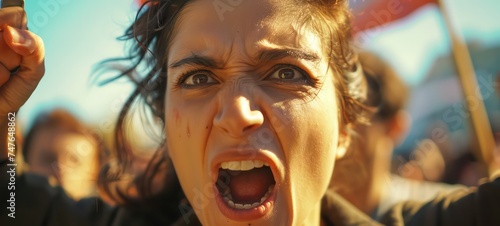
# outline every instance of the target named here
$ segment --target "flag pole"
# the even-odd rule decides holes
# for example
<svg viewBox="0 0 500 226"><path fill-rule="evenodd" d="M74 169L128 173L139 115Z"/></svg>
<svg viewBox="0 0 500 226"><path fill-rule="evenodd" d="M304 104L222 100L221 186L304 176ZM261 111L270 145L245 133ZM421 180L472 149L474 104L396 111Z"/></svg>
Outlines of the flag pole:
<svg viewBox="0 0 500 226"><path fill-rule="evenodd" d="M460 82L464 92L465 101L470 114L471 121L476 140L480 150L479 154L488 169L489 174L493 173L490 167L493 160L493 152L495 148L495 143L493 135L482 97L476 78L476 76L468 48L461 34L455 26L443 0L436 0L439 11L440 11L446 26L452 46L452 52L455 65ZM470 106L472 101L474 102L474 106Z"/></svg>

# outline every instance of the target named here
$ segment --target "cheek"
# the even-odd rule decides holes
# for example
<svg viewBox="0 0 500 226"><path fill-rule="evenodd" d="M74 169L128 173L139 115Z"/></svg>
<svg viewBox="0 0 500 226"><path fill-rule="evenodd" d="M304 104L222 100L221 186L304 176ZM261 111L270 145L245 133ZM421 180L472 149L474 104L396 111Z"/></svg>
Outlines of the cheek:
<svg viewBox="0 0 500 226"><path fill-rule="evenodd" d="M181 117L181 112L180 114L179 108L176 107L171 109L167 106L165 110L166 113L165 116L166 135L167 141L172 141L183 137L184 133L180 132L183 130L181 128L187 124L186 119L186 117ZM168 142L171 143L173 142Z"/></svg>
<svg viewBox="0 0 500 226"><path fill-rule="evenodd" d="M206 136L206 127L209 121L207 116L208 112L201 109L195 109L192 107L180 105L182 106L170 107L166 106L165 124L166 138L169 152L172 156L172 157L180 152L184 154L195 152L199 152L201 147L205 146ZM198 147L195 149L192 147Z"/></svg>
<svg viewBox="0 0 500 226"><path fill-rule="evenodd" d="M287 130L282 133L280 139L284 149L289 175L288 179L293 189L298 194L292 194L296 204L303 203L297 208L309 208L320 200L327 188L332 176L337 148L339 128L337 103L333 86L329 88L326 84L323 88L313 100L306 102L294 103L284 108L287 109L290 122Z"/></svg>
<svg viewBox="0 0 500 226"><path fill-rule="evenodd" d="M183 114L182 115L183 111L176 107L169 109L167 107L165 124L166 138L168 152L175 165L183 165L181 164L176 164L174 163L184 162L189 158L193 158L195 156L191 152L192 148L188 145L192 143L186 141L190 138L190 133L188 137L187 131L190 130L189 126L190 122L188 121L189 117ZM178 173L182 173L182 171L176 169Z"/></svg>
<svg viewBox="0 0 500 226"><path fill-rule="evenodd" d="M176 104L166 105L165 110L166 141L168 153L174 165L178 177L188 196L194 190L199 188L203 190L204 181L208 178L205 173L204 160L207 135L207 130L206 128L208 120L208 112L202 109L195 109L197 105L189 104L181 104Z"/></svg>
<svg viewBox="0 0 500 226"><path fill-rule="evenodd" d="M329 160L334 160L338 142L339 131L338 108L334 89L325 84L323 89L319 92L315 98L307 102L299 101L289 104L282 109L286 109L287 121L284 126L286 129L282 131L281 143L286 146L285 151L288 159L295 159L299 162L303 162L307 161L308 165L320 166L327 165L333 167L334 162ZM311 167L314 169L323 167Z"/></svg>
<svg viewBox="0 0 500 226"><path fill-rule="evenodd" d="M304 112L308 112L306 117L302 116L296 124L300 125L293 133L296 140L285 140L288 142L288 152L286 152L287 158L290 160L291 170L295 170L292 168L297 165L297 173L308 179L312 179L317 182L329 180L329 177L333 170L337 148L338 138L338 123L335 116L327 113L328 112L334 114L335 111L326 111L322 108L310 106L306 109L303 109Z"/></svg>

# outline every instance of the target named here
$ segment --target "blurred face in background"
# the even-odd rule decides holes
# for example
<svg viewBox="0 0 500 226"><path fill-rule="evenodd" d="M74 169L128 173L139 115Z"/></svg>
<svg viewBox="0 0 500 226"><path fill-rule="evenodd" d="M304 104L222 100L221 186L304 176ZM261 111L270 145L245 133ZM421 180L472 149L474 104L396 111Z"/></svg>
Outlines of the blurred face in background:
<svg viewBox="0 0 500 226"><path fill-rule="evenodd" d="M78 199L92 194L95 190L95 186L99 164L97 160L97 146L94 140L84 135L70 132L60 129L43 127L38 130L32 140L31 150L28 150L28 157L29 171L46 176L56 181L68 192L71 197Z"/></svg>
<svg viewBox="0 0 500 226"><path fill-rule="evenodd" d="M213 1L195 1L184 8L178 19L175 32L170 43L168 57L168 81L165 100L166 137L168 150L184 192L203 225L319 225L320 211L320 201L326 190L331 177L339 143L339 119L333 70L329 68L329 63L319 36L310 27L296 21L292 11L281 8L279 1L244 1L232 11L226 11L222 16L213 9Z"/></svg>

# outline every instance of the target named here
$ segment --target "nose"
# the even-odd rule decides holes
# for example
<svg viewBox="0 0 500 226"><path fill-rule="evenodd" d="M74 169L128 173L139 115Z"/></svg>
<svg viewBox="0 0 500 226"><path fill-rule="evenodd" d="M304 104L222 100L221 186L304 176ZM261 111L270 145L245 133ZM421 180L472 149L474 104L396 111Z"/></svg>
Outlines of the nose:
<svg viewBox="0 0 500 226"><path fill-rule="evenodd" d="M213 122L214 126L220 128L231 136L237 138L242 137L246 135L250 132L260 127L264 122L264 117L261 111L256 106L256 104L252 104L250 100L246 97L242 96L237 96L232 98L228 98L226 102L221 105L220 109Z"/></svg>

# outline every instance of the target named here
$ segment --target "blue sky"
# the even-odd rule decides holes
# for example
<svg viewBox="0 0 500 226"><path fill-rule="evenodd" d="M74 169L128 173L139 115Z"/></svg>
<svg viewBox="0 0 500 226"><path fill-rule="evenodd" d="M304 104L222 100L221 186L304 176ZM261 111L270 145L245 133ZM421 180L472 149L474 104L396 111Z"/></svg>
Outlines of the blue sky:
<svg viewBox="0 0 500 226"><path fill-rule="evenodd" d="M99 124L109 123L117 113L131 89L130 85L125 83L109 85L104 87L99 87L90 83L89 77L96 63L109 57L122 56L124 52L123 44L115 40L122 33L135 16L132 0L108 0L104 1L92 0L51 0L45 1L27 0L25 8L29 19L29 28L43 38L46 50L46 74L36 91L22 109L20 113L21 120L27 122L31 121L33 116L40 111L58 106L70 109L81 118L88 122Z"/></svg>
<svg viewBox="0 0 500 226"><path fill-rule="evenodd" d="M124 47L116 39L133 19L136 8L131 0L43 0L26 0L26 10L28 14L30 29L40 35L44 40L46 48L46 75L33 95L21 110L18 118L27 125L39 111L57 106L68 108L87 122L91 122L103 127L107 127L112 124L123 102L131 90L131 86L123 82L99 88L89 82L89 76L96 63L103 59L123 55ZM420 9L406 19L385 27L382 32L373 34L372 39L364 44L366 48L376 51L391 62L409 84L414 84L421 80L436 57L449 53L449 44L439 12L433 5ZM500 8L500 1L494 0L447 0L446 3L461 31L468 41L473 40L487 46L500 45L500 21L497 16Z"/></svg>

